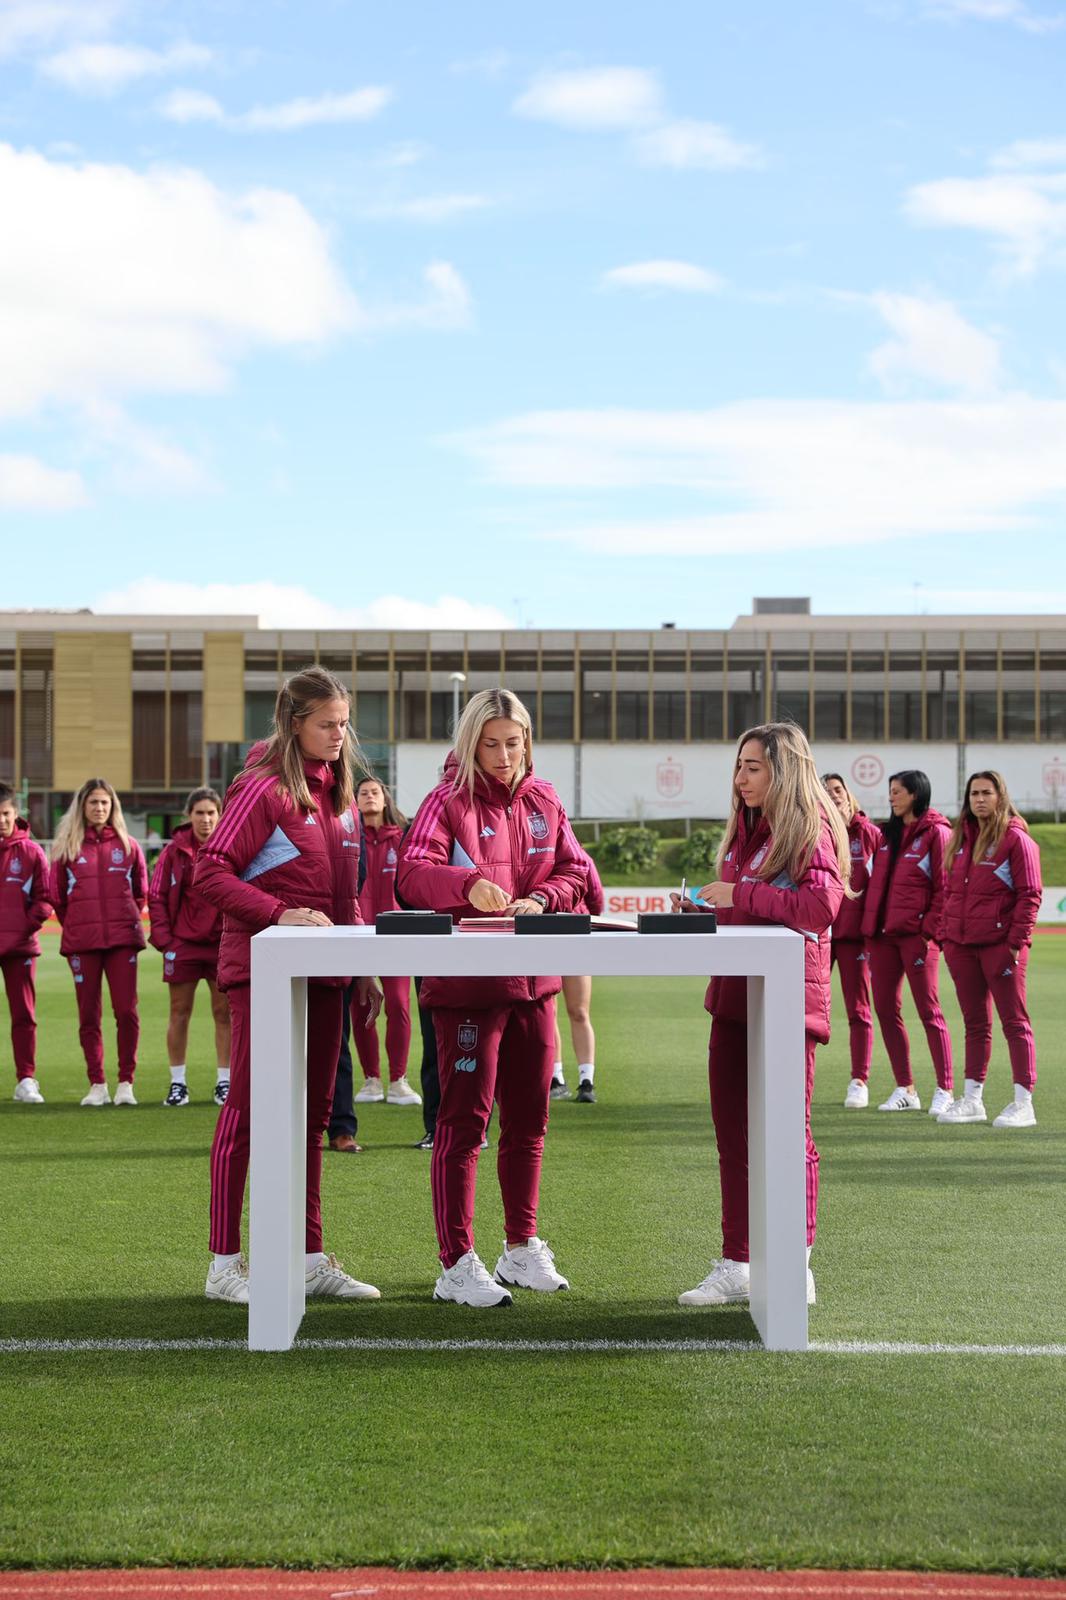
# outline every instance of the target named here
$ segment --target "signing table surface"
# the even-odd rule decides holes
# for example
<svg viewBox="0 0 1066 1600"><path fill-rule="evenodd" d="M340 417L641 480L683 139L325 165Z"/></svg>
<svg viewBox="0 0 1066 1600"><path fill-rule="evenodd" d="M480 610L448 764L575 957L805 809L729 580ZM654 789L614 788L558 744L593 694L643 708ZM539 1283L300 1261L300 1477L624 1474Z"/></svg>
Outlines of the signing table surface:
<svg viewBox="0 0 1066 1600"><path fill-rule="evenodd" d="M591 976L595 977L736 976L748 979L749 1075L749 1191L752 1317L767 1349L806 1350L804 1011L802 935L776 927L749 927L673 935L611 932L527 936L506 932L438 935L379 935L369 927L299 928L273 927L252 940L252 1082L249 1348L278 1351L292 1347L304 1312L304 1224L306 1153L306 981L308 977L403 976Z"/></svg>

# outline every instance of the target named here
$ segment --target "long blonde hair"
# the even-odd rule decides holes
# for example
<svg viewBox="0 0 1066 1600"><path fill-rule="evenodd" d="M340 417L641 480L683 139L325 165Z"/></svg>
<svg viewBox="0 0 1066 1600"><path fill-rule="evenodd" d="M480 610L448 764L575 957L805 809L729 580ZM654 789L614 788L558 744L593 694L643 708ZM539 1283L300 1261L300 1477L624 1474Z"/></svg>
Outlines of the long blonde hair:
<svg viewBox="0 0 1066 1600"><path fill-rule="evenodd" d="M477 767L476 752L484 727L488 722L499 719L511 720L519 725L524 735L524 757L522 769L516 776L515 783L531 769L533 746L532 722L528 711L516 694L502 687L478 691L468 701L460 717L454 736L454 750L458 767L453 787L457 791L465 787L473 795Z"/></svg>
<svg viewBox="0 0 1066 1600"><path fill-rule="evenodd" d="M88 796L97 789L106 791L111 801L111 809L107 823L120 839L125 850L130 848L129 834L118 795L109 781L101 777L94 777L86 780L72 800L57 828L51 851L52 861L74 860L81 851L86 835L84 808Z"/></svg>
<svg viewBox="0 0 1066 1600"><path fill-rule="evenodd" d="M975 862L999 846L1013 818L1028 833L1028 825L1012 802L1003 776L995 770L982 770L967 777L963 807L953 827L945 853L945 870L949 872L956 856L965 843L966 823L973 822L978 828L972 858ZM991 818L983 822L975 816L970 806L970 786L977 778L991 782L997 792L997 807Z"/></svg>
<svg viewBox="0 0 1066 1600"><path fill-rule="evenodd" d="M321 665L310 665L285 680L278 693L274 709L273 730L258 758L247 770L276 773L281 787L301 809L312 811L317 809L308 784L298 740L296 721L309 715L320 705L331 700L342 700L350 705L350 692L340 680ZM354 797L353 766L368 766L350 724L340 755L332 764L334 774L333 801L335 815L340 816L352 806Z"/></svg>
<svg viewBox="0 0 1066 1600"><path fill-rule="evenodd" d="M770 881L785 869L798 883L808 867L827 825L831 833L840 875L847 897L856 898L850 887L850 847L845 823L824 789L807 738L797 724L780 722L757 726L743 733L738 742L734 772L739 768L741 751L748 741L758 742L763 748L772 778L762 809L772 835L771 847L759 870L759 877ZM717 858L718 870L737 836L743 800L734 786L732 807Z"/></svg>

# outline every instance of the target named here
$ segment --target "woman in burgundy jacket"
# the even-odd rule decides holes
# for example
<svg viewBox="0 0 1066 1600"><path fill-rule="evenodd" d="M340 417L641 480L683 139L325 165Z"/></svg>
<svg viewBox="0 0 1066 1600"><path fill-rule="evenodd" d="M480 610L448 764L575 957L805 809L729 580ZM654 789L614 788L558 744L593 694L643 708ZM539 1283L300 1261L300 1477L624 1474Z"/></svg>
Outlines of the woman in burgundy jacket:
<svg viewBox="0 0 1066 1600"><path fill-rule="evenodd" d="M848 832L850 859L850 886L856 897L844 900L832 929L832 961L838 968L850 1033L851 1077L843 1104L848 1110L868 1107L868 1082L872 1058L873 1030L870 996L869 956L861 929L864 893L875 854L881 843L881 832L858 807L858 802L839 773L825 773L821 778L828 794L840 813Z"/></svg>
<svg viewBox="0 0 1066 1600"><path fill-rule="evenodd" d="M952 1104L953 1069L951 1040L938 997L939 936L946 880L943 861L950 828L946 817L931 807L931 784L925 772L912 769L893 774L889 781L890 817L882 828L882 843L874 858L862 921L862 932L868 942L874 1004L897 1087L878 1109L889 1113L922 1109L914 1084L908 1036L902 1017L902 989L905 976L928 1040L937 1086L930 1103L929 1114L935 1116Z"/></svg>
<svg viewBox="0 0 1066 1600"><path fill-rule="evenodd" d="M217 985L218 951L223 919L216 906L205 900L192 882L198 853L218 824L222 807L221 796L211 787L192 790L184 808L188 821L177 828L157 859L149 887L150 941L163 955L163 978L169 993L169 1017L166 1040L171 1083L164 1105L173 1109L191 1103L186 1080L186 1059L189 1028L197 986L201 978L208 986L214 1023L216 1054L215 1104L224 1105L229 1088L231 1032L228 1001Z"/></svg>
<svg viewBox="0 0 1066 1600"><path fill-rule="evenodd" d="M36 960L40 953L39 930L51 913L49 868L43 848L31 837L28 822L18 814L18 794L6 784L0 784L0 967L9 1004L12 1048L16 1072L15 1102L40 1105L44 1100L36 1079L36 1045L35 978Z"/></svg>
<svg viewBox="0 0 1066 1600"><path fill-rule="evenodd" d="M1004 779L997 771L985 770L968 778L964 805L946 850L947 885L940 934L965 1023L965 1092L937 1118L943 1124L985 1122L983 1094L992 1048L992 1006L994 1001L1006 1039L1014 1084L1014 1098L992 1122L998 1128L1032 1127L1036 1122L1032 1099L1036 1078L1035 1044L1026 1004L1026 971L1033 932L1043 896L1039 852L1024 821L1011 802Z"/></svg>
<svg viewBox="0 0 1066 1600"><path fill-rule="evenodd" d="M793 723L772 723L748 730L738 742L732 807L718 856L719 880L700 889L699 898L728 926L770 924L788 927L803 934L805 962L807 1300L815 1303L815 1286L809 1263L816 1227L819 1157L809 1129L816 1046L829 1040L831 1005L830 972L830 930L845 895L850 862L847 836L842 819L823 788L805 734ZM712 1017L709 1050L710 1101L718 1151L722 1204L723 1255L700 1284L678 1296L682 1306L710 1306L749 1299L747 1093L747 984L744 978L714 978L709 984L704 1005Z"/></svg>
<svg viewBox="0 0 1066 1600"><path fill-rule="evenodd" d="M387 1094L382 1084L377 1026L366 1021L365 1007L355 1003L352 1008L352 1036L366 1081L355 1097L355 1102L421 1105L421 1097L406 1078L411 1036L410 997L411 981L410 976L381 978L386 1020L385 1046L389 1070ZM362 822L366 872L359 897L362 920L372 927L379 912L397 910L396 887L399 848L407 824L387 787L378 778L368 775L359 779L354 796Z"/></svg>
<svg viewBox="0 0 1066 1600"><path fill-rule="evenodd" d="M441 1093L431 1161L431 1191L442 1266L433 1298L482 1307L511 1303L508 1284L547 1292L567 1288L547 1244L536 1235L539 1186L554 1053L554 997L562 986L560 977L424 978L419 1001L433 1012ZM423 801L401 847L398 892L406 904L472 918L571 910L585 891L585 873L556 790L533 774L531 718L519 698L502 687L473 694L460 719L442 783ZM473 1221L477 1160L495 1097L499 1110L498 1174L503 1199L506 1239L492 1278L474 1250Z"/></svg>
<svg viewBox="0 0 1066 1600"><path fill-rule="evenodd" d="M137 959L146 942L142 919L147 893L147 869L140 845L129 836L118 795L106 779L93 777L82 785L61 821L53 841L50 896L63 930L59 952L67 958L73 975L79 1019L79 1037L84 1052L90 1087L81 1105L98 1107L111 1103L105 1075L102 1029L102 982L106 976L117 1027L119 1080L113 1104L136 1106L133 1088L140 1028L137 998Z"/></svg>
<svg viewBox="0 0 1066 1600"><path fill-rule="evenodd" d="M251 1052L250 1047L250 941L254 934L272 925L320 927L361 922L357 893L359 829L352 802L352 761L357 752L350 726L349 694L342 683L322 667L312 666L287 679L277 695L272 736L250 753L249 764L229 788L219 825L199 853L195 873L196 890L224 914L217 981L229 996L232 1025L231 1089L219 1115L211 1155L211 1265L204 1290L209 1299L248 1302L248 1272L240 1248L240 1222L249 1160ZM320 1194L322 1136L328 1124L341 1037L344 979L311 979L307 992L306 1294L310 1297L379 1298L378 1290L347 1275L332 1255L323 1254ZM382 995L374 979L356 981L362 1004L377 1015Z"/></svg>

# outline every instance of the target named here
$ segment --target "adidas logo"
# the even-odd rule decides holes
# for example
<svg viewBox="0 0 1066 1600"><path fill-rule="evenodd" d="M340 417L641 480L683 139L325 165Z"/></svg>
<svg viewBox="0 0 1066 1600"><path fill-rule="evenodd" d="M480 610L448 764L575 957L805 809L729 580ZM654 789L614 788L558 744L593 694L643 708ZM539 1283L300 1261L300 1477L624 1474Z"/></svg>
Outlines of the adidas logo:
<svg viewBox="0 0 1066 1600"><path fill-rule="evenodd" d="M309 814L305 819L305 825L309 825L313 826L316 825L314 816Z"/></svg>
<svg viewBox="0 0 1066 1600"><path fill-rule="evenodd" d="M488 826L487 826L481 830L479 837L484 838L491 837L495 837L495 830Z"/></svg>
<svg viewBox="0 0 1066 1600"><path fill-rule="evenodd" d="M476 1058L466 1057L456 1059L454 1071L461 1072L471 1073L475 1071L477 1065Z"/></svg>

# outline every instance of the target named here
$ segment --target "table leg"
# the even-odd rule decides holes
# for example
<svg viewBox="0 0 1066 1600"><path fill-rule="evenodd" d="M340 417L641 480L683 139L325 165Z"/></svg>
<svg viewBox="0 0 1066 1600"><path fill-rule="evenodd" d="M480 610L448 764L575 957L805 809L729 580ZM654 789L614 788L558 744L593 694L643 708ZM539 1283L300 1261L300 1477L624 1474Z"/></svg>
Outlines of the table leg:
<svg viewBox="0 0 1066 1600"><path fill-rule="evenodd" d="M255 984L251 1026L251 1110L249 1348L255 1350L286 1350L292 1347L305 1309L306 1113L306 979L294 978L277 982L261 979Z"/></svg>

